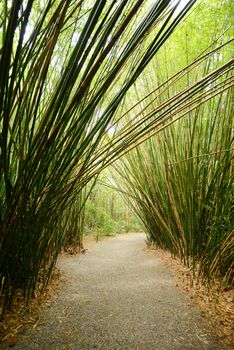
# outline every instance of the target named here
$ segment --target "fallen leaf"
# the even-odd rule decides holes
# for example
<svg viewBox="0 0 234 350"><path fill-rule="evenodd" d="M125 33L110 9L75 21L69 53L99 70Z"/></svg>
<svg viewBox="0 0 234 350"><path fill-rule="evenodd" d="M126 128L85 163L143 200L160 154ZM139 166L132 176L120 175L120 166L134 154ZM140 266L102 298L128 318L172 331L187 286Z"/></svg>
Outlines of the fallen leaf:
<svg viewBox="0 0 234 350"><path fill-rule="evenodd" d="M17 342L17 336L15 334L11 334L7 337L6 341L7 339L7 344L9 347L13 347Z"/></svg>

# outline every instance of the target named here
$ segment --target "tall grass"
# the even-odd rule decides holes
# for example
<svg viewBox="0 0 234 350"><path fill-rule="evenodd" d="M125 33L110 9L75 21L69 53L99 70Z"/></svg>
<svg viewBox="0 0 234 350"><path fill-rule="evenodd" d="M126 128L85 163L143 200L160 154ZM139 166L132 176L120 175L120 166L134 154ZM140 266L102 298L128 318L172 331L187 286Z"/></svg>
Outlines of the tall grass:
<svg viewBox="0 0 234 350"><path fill-rule="evenodd" d="M220 278L227 284L233 284L233 259L234 243L233 220L233 113L233 68L220 79L203 88L194 108L193 104L194 94L187 96L186 103L191 107L187 110L182 105L182 112L183 118L180 118L180 108L166 129L162 123L159 129L153 130L158 133L127 154L119 161L115 167L122 179L123 188L128 195L127 199L143 223L147 233L149 241L164 249L169 250L173 256L180 256L184 263L192 268L199 267L200 276L207 281ZM208 56L203 63L197 66L194 73L187 68L177 80L169 80L156 94L150 95L137 106L139 114L150 115L155 112L160 111L165 104L174 103L183 95L182 91L188 87L188 73L191 86L197 78L196 70L202 72L204 76L210 72L211 68L218 64L214 54ZM225 89L218 90L216 94L207 99L203 99L210 87L214 91L215 86L221 86L224 81L228 82ZM173 108L171 114L177 109Z"/></svg>
<svg viewBox="0 0 234 350"><path fill-rule="evenodd" d="M0 225L1 229L0 244L0 272L1 294L4 304L3 310L10 305L16 290L21 287L27 299L33 294L37 285L38 276L42 273L42 281L46 283L65 237L62 230L57 229L63 224L65 216L85 185L127 147L123 134L113 143L106 142L106 136L115 120L115 115L126 93L159 49L182 20L195 1L191 0L179 13L175 12L177 4L173 1L161 0L149 5L144 0L114 1L99 0L61 1L48 0L43 8L37 0L14 0L0 3L1 18L0 23L0 125L1 129L0 140ZM133 126L130 131L131 139L127 143L133 143L135 130Z"/></svg>

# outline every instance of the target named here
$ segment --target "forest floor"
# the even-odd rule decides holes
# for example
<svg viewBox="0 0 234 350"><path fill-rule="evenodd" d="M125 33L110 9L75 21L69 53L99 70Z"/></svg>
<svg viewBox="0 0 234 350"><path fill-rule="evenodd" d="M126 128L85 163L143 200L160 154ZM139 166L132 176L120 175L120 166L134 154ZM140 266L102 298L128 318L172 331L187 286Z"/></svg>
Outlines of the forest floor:
<svg viewBox="0 0 234 350"><path fill-rule="evenodd" d="M42 350L46 349L55 350L90 350L94 349L111 350L174 350L205 349L214 350L229 349L217 337L211 334L211 330L201 312L196 306L190 295L179 288L172 271L162 257L153 250L147 249L144 234L138 234L119 235L113 238L106 239L96 244L89 243L87 253L74 256L62 255L57 265L62 271L65 280L60 284L58 298L52 301L50 307L43 310L36 325L21 327L14 350Z"/></svg>

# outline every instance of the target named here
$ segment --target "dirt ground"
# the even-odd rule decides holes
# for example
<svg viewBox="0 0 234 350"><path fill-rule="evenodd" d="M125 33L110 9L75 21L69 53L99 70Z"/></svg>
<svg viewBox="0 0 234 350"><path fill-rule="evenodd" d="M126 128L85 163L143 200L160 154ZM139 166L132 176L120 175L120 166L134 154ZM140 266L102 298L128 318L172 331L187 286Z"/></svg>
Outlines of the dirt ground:
<svg viewBox="0 0 234 350"><path fill-rule="evenodd" d="M94 349L111 350L187 350L191 349L224 350L229 348L216 337L211 334L211 330L202 313L195 305L190 296L178 288L177 282L171 270L157 252L146 248L144 234L135 234L122 235L102 241L97 244L88 243L86 253L74 256L63 256L59 259L58 266L62 271L65 281L60 285L58 298L52 301L50 307L42 311L36 327L28 326L20 328L14 350L42 350L46 349L55 350L90 350Z"/></svg>
<svg viewBox="0 0 234 350"><path fill-rule="evenodd" d="M151 248L155 250L155 255L163 260L173 273L173 274L176 279L176 286L185 292L199 308L202 314L206 319L213 330L213 333L217 334L222 341L226 343L231 349L234 349L234 288L225 286L218 281L211 281L210 284L206 285L202 281L197 268L194 272L192 266L189 268L184 265L179 258L172 258L170 253L161 249Z"/></svg>

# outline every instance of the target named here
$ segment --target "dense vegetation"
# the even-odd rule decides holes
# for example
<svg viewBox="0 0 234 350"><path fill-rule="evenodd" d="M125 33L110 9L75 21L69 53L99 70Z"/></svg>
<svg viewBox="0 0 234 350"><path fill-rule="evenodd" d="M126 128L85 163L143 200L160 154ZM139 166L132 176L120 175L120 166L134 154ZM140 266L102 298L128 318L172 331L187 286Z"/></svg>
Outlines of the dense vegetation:
<svg viewBox="0 0 234 350"><path fill-rule="evenodd" d="M149 1L145 0L95 1L88 0L74 1L50 0L45 3L35 0L13 0L0 3L0 67L4 67L0 72L0 182L0 247L1 251L0 264L1 297L4 307L9 306L16 291L20 288L28 299L34 293L39 277L43 285L47 283L61 248L82 246L82 235L89 230L107 233L120 230L124 224L120 206L127 207L122 202L114 209L113 191L109 190L104 201L98 192L101 187L100 172L111 165L118 171L114 179L123 185L122 191L144 225L149 237L156 243L183 257L186 264L192 261L202 263L202 273L206 276L222 274L230 282L233 236L231 229L231 133L233 70L233 62L230 58L231 32L226 17L230 10L231 1L222 1L222 15L217 31L206 37L201 48L199 37L189 49L188 40L178 30L185 30L187 19L192 24L204 18L199 12L183 21L196 0L187 1L182 7L178 2L167 0ZM195 27L190 34L190 42L196 33ZM164 45L171 36L170 49ZM214 3L207 1L216 12ZM117 186L112 180L109 188ZM211 22L204 24L209 28Z"/></svg>
<svg viewBox="0 0 234 350"><path fill-rule="evenodd" d="M64 235L65 239L63 243L63 247L67 252L74 253L78 252L83 249L83 238L88 235L90 235L98 241L103 236L113 236L119 233L126 233L130 231L139 231L143 229L136 217L131 210L120 193L113 189L113 185L108 184L112 176L110 171L103 171L99 176L98 181L96 181L91 186L87 185L74 203L67 210L60 228L61 236Z"/></svg>
<svg viewBox="0 0 234 350"><path fill-rule="evenodd" d="M233 65L232 56L233 40L230 40L233 29L231 29L232 23L228 16L229 11L228 2L221 4L207 3L201 14L200 8L195 9L193 16L172 36L165 46L164 53L158 55L154 63L154 72L144 74L142 78L143 94L148 95L136 109L136 115L150 117L156 113L160 115L169 106L175 117L166 129L162 123L160 134L156 128L156 135L149 139L123 158L116 167L123 180L124 187L131 205L144 224L149 240L161 248L169 250L173 255L180 256L186 265L199 268L199 275L206 281L211 281L215 278L220 279L226 284L233 284L234 250L233 213L233 96ZM232 64L221 76L212 78L212 74L230 60ZM178 41L178 35L184 37L184 45L178 45L175 52L173 43ZM206 76L210 77L210 87L198 86ZM152 93L152 77L154 73L153 80L159 88ZM176 69L182 68L177 74L175 68L169 61L170 56L176 64ZM166 69L159 69L167 57ZM194 16L196 20L196 28L191 25ZM178 109L178 99L185 99ZM197 32L197 27L202 28L201 32ZM218 9L219 17L214 16ZM202 19L205 14L206 22ZM186 118L180 118L185 114Z"/></svg>
<svg viewBox="0 0 234 350"><path fill-rule="evenodd" d="M123 157L114 166L122 179L122 188L129 203L143 223L150 242L170 251L173 256L180 256L183 262L197 271L204 281L209 282L219 278L226 285L233 285L234 232L233 227L233 64L232 58L233 33L230 2L207 2L205 7L197 7L191 16L170 38L148 68L141 76L141 90L135 90L136 98L131 96L133 107L130 111L140 118L144 115L145 120L157 116L160 128L152 128L153 137L145 136L146 141L130 152ZM159 118L170 111L174 118L170 118L170 125L165 128L165 117L162 124ZM218 78L212 74L227 63L232 63ZM210 77L210 86L201 85L206 77ZM124 108L129 109L129 103Z"/></svg>
<svg viewBox="0 0 234 350"><path fill-rule="evenodd" d="M122 161L124 186L129 196L130 201L137 214L143 222L150 241L164 249L168 249L174 255L180 256L186 265L195 267L198 262L200 266L200 272L204 279L211 279L215 277L222 277L227 284L233 283L233 251L234 245L232 195L233 178L232 159L233 142L232 131L233 107L232 109L233 90L223 94L218 98L198 107L191 113L188 121L182 120L178 124L170 126L158 136L151 139L133 151ZM205 117L209 112L209 118Z"/></svg>

